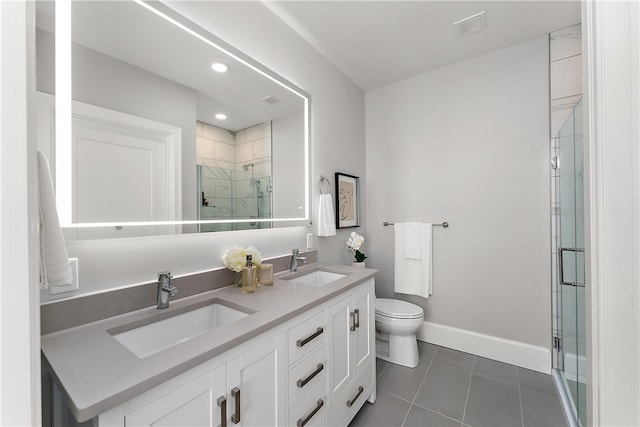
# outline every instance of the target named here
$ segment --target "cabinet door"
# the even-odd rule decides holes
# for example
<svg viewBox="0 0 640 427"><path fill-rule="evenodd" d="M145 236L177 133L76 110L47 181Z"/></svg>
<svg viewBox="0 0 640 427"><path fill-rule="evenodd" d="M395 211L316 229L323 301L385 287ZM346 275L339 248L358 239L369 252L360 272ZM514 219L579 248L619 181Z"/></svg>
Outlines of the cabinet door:
<svg viewBox="0 0 640 427"><path fill-rule="evenodd" d="M329 343L328 349L329 353L330 391L333 396L340 394L354 377L353 366L351 359L353 335L356 331L351 331L353 324L353 299L352 294L347 294L340 301L333 305L328 310L328 322L330 326Z"/></svg>
<svg viewBox="0 0 640 427"><path fill-rule="evenodd" d="M213 422L212 415L215 406L211 384L211 374L208 373L167 394L125 417L125 423L126 427L139 426L197 426L210 427L219 425Z"/></svg>
<svg viewBox="0 0 640 427"><path fill-rule="evenodd" d="M240 357L229 362L227 366L227 381L231 396L228 402L228 408L231 418L230 426L238 425L245 426L269 426L284 425L286 413L285 404L285 379L286 363L284 354L285 344L284 334L243 353ZM240 410L238 415L237 404Z"/></svg>
<svg viewBox="0 0 640 427"><path fill-rule="evenodd" d="M369 286L359 287L355 292L355 308L358 314L356 315L357 325L355 339L355 347L353 356L355 364L356 376L372 358L372 349L374 344L372 341L374 338L373 330L374 326L371 321L372 307L371 294Z"/></svg>
<svg viewBox="0 0 640 427"><path fill-rule="evenodd" d="M212 422L213 426L219 426L224 425L223 419L226 419L226 425L230 425L230 419L232 410L229 389L227 386L227 364L220 366L211 372L212 395L213 399L213 407Z"/></svg>

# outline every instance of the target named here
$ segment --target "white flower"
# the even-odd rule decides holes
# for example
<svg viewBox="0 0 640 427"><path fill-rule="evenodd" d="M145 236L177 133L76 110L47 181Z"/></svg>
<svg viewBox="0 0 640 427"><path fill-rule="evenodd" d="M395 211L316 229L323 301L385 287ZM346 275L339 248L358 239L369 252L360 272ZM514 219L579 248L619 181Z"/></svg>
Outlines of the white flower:
<svg viewBox="0 0 640 427"><path fill-rule="evenodd" d="M223 261L225 267L235 272L241 272L243 267L246 265L246 255L252 255L252 263L257 266L261 265L262 258L260 253L254 246L250 246L246 249L240 246L239 246L228 249L224 254Z"/></svg>
<svg viewBox="0 0 640 427"><path fill-rule="evenodd" d="M347 245L349 248L350 252L354 252L360 249L360 248L364 242L364 237L357 234L358 233L352 232L349 239L347 241Z"/></svg>

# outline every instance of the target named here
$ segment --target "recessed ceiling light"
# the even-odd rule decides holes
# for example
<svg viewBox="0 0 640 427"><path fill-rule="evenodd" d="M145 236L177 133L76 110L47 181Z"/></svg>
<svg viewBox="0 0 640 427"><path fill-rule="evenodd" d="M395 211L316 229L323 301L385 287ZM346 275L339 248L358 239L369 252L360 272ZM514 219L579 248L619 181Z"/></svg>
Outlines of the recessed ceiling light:
<svg viewBox="0 0 640 427"><path fill-rule="evenodd" d="M211 66L211 67L214 71L222 73L222 72L226 72L228 69L228 68L225 64L218 62L214 62Z"/></svg>
<svg viewBox="0 0 640 427"><path fill-rule="evenodd" d="M215 118L219 120L226 120L227 116L226 115L222 113L217 113L219 114L215 114Z"/></svg>

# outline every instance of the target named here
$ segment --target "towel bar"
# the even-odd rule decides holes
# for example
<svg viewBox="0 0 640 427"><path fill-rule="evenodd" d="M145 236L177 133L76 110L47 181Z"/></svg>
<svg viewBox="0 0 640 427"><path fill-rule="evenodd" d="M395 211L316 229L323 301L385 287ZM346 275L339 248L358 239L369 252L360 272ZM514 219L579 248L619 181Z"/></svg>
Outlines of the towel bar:
<svg viewBox="0 0 640 427"><path fill-rule="evenodd" d="M431 224L434 226L440 226L444 228L446 228L450 225L449 224L448 222L444 222L440 224ZM391 222L384 221L383 224L383 226L395 225L395 223L391 223Z"/></svg>

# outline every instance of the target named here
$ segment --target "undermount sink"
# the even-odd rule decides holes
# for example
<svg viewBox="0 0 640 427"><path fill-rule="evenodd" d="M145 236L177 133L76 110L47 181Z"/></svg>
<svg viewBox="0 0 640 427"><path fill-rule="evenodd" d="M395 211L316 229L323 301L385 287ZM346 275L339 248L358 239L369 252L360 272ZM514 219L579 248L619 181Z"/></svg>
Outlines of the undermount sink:
<svg viewBox="0 0 640 427"><path fill-rule="evenodd" d="M179 344L246 317L255 311L217 299L205 303L177 310L169 317L139 326L140 321L107 331L120 343L139 358L144 358Z"/></svg>
<svg viewBox="0 0 640 427"><path fill-rule="evenodd" d="M288 280L295 283L302 284L310 286L319 287L326 285L347 276L345 274L335 273L321 270L317 270L310 273L289 279Z"/></svg>

